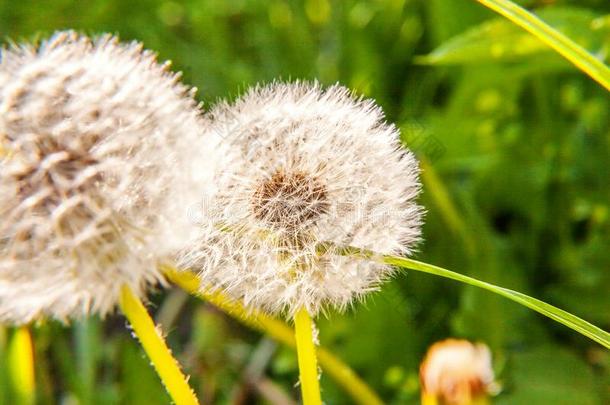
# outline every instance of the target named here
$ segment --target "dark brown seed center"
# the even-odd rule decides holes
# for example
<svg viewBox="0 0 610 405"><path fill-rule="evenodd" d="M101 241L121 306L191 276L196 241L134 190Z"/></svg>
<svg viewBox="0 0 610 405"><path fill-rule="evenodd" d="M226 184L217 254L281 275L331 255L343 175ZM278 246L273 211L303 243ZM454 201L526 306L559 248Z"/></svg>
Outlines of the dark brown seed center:
<svg viewBox="0 0 610 405"><path fill-rule="evenodd" d="M287 173L282 170L278 170L269 178L262 181L256 189L252 197L252 207L254 215L275 228L284 229L292 229L304 227L315 222L320 216L328 211L329 205L326 186L316 178L304 172Z"/></svg>

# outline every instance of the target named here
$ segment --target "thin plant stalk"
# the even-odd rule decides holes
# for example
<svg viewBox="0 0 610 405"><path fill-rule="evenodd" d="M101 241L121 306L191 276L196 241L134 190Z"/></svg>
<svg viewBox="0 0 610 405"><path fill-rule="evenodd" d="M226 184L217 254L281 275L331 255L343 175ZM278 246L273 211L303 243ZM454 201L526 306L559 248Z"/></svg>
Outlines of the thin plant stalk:
<svg viewBox="0 0 610 405"><path fill-rule="evenodd" d="M11 385L15 396L14 400L16 404L23 405L30 405L35 403L35 378L34 355L32 336L28 327L24 326L16 329L14 332L9 345L8 362L10 373Z"/></svg>
<svg viewBox="0 0 610 405"><path fill-rule="evenodd" d="M526 30L560 54L577 67L610 91L610 68L602 61L592 55L585 49L560 32L551 27L539 18L516 4L508 0L476 0L480 3L492 10L505 17L515 24Z"/></svg>
<svg viewBox="0 0 610 405"><path fill-rule="evenodd" d="M85 404L90 404L94 402L95 392L95 376L96 372L97 348L100 342L96 342L96 338L99 334L95 327L97 325L96 320L90 317L85 317L74 324L74 331L76 355L76 362L78 369L79 379L79 388L81 401Z"/></svg>
<svg viewBox="0 0 610 405"><path fill-rule="evenodd" d="M299 368L301 392L304 405L321 405L321 399L318 372L316 350L313 333L314 324L310 315L306 309L302 308L297 313L294 318L297 353Z"/></svg>
<svg viewBox="0 0 610 405"><path fill-rule="evenodd" d="M125 285L121 291L120 307L125 315L158 374L172 399L178 405L197 405L198 401L193 391L188 384L187 379L181 371L177 362L174 358L147 311L142 303L129 287Z"/></svg>
<svg viewBox="0 0 610 405"><path fill-rule="evenodd" d="M420 160L422 180L433 201L437 206L443 218L451 230L462 239L469 255L474 255L476 251L476 244L472 233L470 232L457 209L456 206L449 193L435 169L424 156Z"/></svg>
<svg viewBox="0 0 610 405"><path fill-rule="evenodd" d="M260 312L253 310L249 311L239 303L232 300L219 291L210 292L202 291L198 278L191 271L180 271L170 266L163 266L162 269L165 275L170 281L189 293L215 306L247 326L258 331L291 348L297 347L293 329L284 322ZM351 368L324 347L317 347L317 353L319 362L324 372L346 391L355 403L362 405L382 405L383 401L379 397Z"/></svg>

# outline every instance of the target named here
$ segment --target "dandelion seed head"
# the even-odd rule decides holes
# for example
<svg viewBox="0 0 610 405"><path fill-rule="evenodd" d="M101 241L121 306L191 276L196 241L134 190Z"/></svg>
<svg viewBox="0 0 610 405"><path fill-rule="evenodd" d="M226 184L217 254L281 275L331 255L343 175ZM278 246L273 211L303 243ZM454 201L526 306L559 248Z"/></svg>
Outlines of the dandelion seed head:
<svg viewBox="0 0 610 405"><path fill-rule="evenodd" d="M260 181L252 197L252 212L255 217L266 223L273 229L293 229L304 224L312 224L328 209L327 192L325 185L311 175L302 172L286 173L280 170L272 174L270 178Z"/></svg>
<svg viewBox="0 0 610 405"><path fill-rule="evenodd" d="M141 297L148 286L162 280L155 263L186 242L190 228L182 207L191 187L189 180L196 171L200 180L205 170L196 145L201 134L202 120L191 90L178 82L178 76L170 72L167 64L158 64L155 55L137 43L121 43L114 36L104 35L93 40L70 31L58 33L38 46L24 45L2 49L0 63L0 212L3 219L0 225L0 322L26 323L41 317L51 317L63 320L88 313L106 314L117 304L121 286L126 283Z"/></svg>
<svg viewBox="0 0 610 405"><path fill-rule="evenodd" d="M230 148L223 159L216 179L217 191L208 196L198 243L183 253L181 263L199 271L204 286L221 289L250 307L273 313L285 312L290 316L304 306L312 315L331 307L343 310L355 300L376 289L393 272L391 267L340 256L331 252L319 253L319 243L328 242L400 254L410 254L419 240L423 210L414 202L420 190L418 165L412 153L400 146L398 130L385 122L382 110L371 101L359 99L339 85L324 89L315 83L274 83L267 86L253 88L233 104L221 103L209 113L208 134L218 135Z"/></svg>

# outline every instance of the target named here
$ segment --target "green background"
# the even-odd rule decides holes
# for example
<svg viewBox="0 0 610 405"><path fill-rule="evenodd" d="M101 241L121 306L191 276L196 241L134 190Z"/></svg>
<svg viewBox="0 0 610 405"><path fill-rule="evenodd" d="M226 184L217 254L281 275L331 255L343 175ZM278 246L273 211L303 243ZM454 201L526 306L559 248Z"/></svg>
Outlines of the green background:
<svg viewBox="0 0 610 405"><path fill-rule="evenodd" d="M404 142L421 158L425 169L422 203L428 209L424 241L416 258L524 292L561 307L610 330L610 98L608 92L530 36L472 0L274 1L14 1L0 1L0 35L17 42L44 38L57 29L73 28L91 34L114 32L124 40L136 39L184 72L184 81L199 88L198 97L209 107L222 97L234 98L250 85L275 79L317 79L326 84L338 82L376 100L401 129ZM429 344L448 336L484 341L493 349L495 370L503 389L494 402L501 404L610 404L610 352L570 330L492 294L431 276L409 272L400 276L345 314L333 314L319 321L322 343L351 365L389 404L418 403L418 365ZM169 341L203 403L267 403L248 388L246 370L261 367L267 380L293 399L298 398L297 367L294 353L245 328L218 311L173 289L152 296L150 310L168 333ZM49 322L35 330L38 403L163 404L170 401L140 348L125 328L125 320L117 314L104 320L92 319L69 326ZM610 3L606 0L520 1L608 63L610 56ZM0 403L12 403L9 374L5 360L12 329L0 332ZM323 396L328 404L352 403L328 376L322 375Z"/></svg>

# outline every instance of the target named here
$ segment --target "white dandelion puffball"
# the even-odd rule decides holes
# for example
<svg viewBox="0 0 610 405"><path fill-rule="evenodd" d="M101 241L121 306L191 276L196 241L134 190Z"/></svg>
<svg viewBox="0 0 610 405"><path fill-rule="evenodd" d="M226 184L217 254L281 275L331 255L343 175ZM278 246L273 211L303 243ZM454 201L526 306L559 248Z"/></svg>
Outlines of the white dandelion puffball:
<svg viewBox="0 0 610 405"><path fill-rule="evenodd" d="M210 111L208 136L217 135L230 145L232 151L225 157L217 181L217 193L205 197L199 242L182 256L182 264L199 272L203 288L220 289L249 307L272 313L286 311L290 317L303 306L313 315L331 306L342 311L357 298L374 289L393 272L391 267L342 256L332 251L320 252L320 244L325 242L409 255L420 236L422 210L414 201L420 190L418 165L412 153L401 147L396 127L385 123L382 111L372 102L356 98L346 89L337 85L324 90L317 84L298 83L288 84L276 83L252 89L232 105L222 103Z"/></svg>
<svg viewBox="0 0 610 405"><path fill-rule="evenodd" d="M420 377L423 394L435 399L437 403L447 405L463 405L470 404L479 397L487 395L497 390L492 364L491 352L487 346L480 343L474 344L466 340L446 339L431 346L420 368Z"/></svg>
<svg viewBox="0 0 610 405"><path fill-rule="evenodd" d="M2 49L0 66L0 193L0 322L22 324L47 316L62 320L91 313L105 314L117 304L121 286L126 284L142 297L147 286L162 280L155 264L185 243L192 228L185 214L184 204L190 190L189 179L203 162L197 149L203 123L192 90L178 83L179 77L168 70L168 64L158 64L155 55L137 43L122 44L114 37L105 35L93 40L70 31L57 33L37 47L25 45Z"/></svg>

